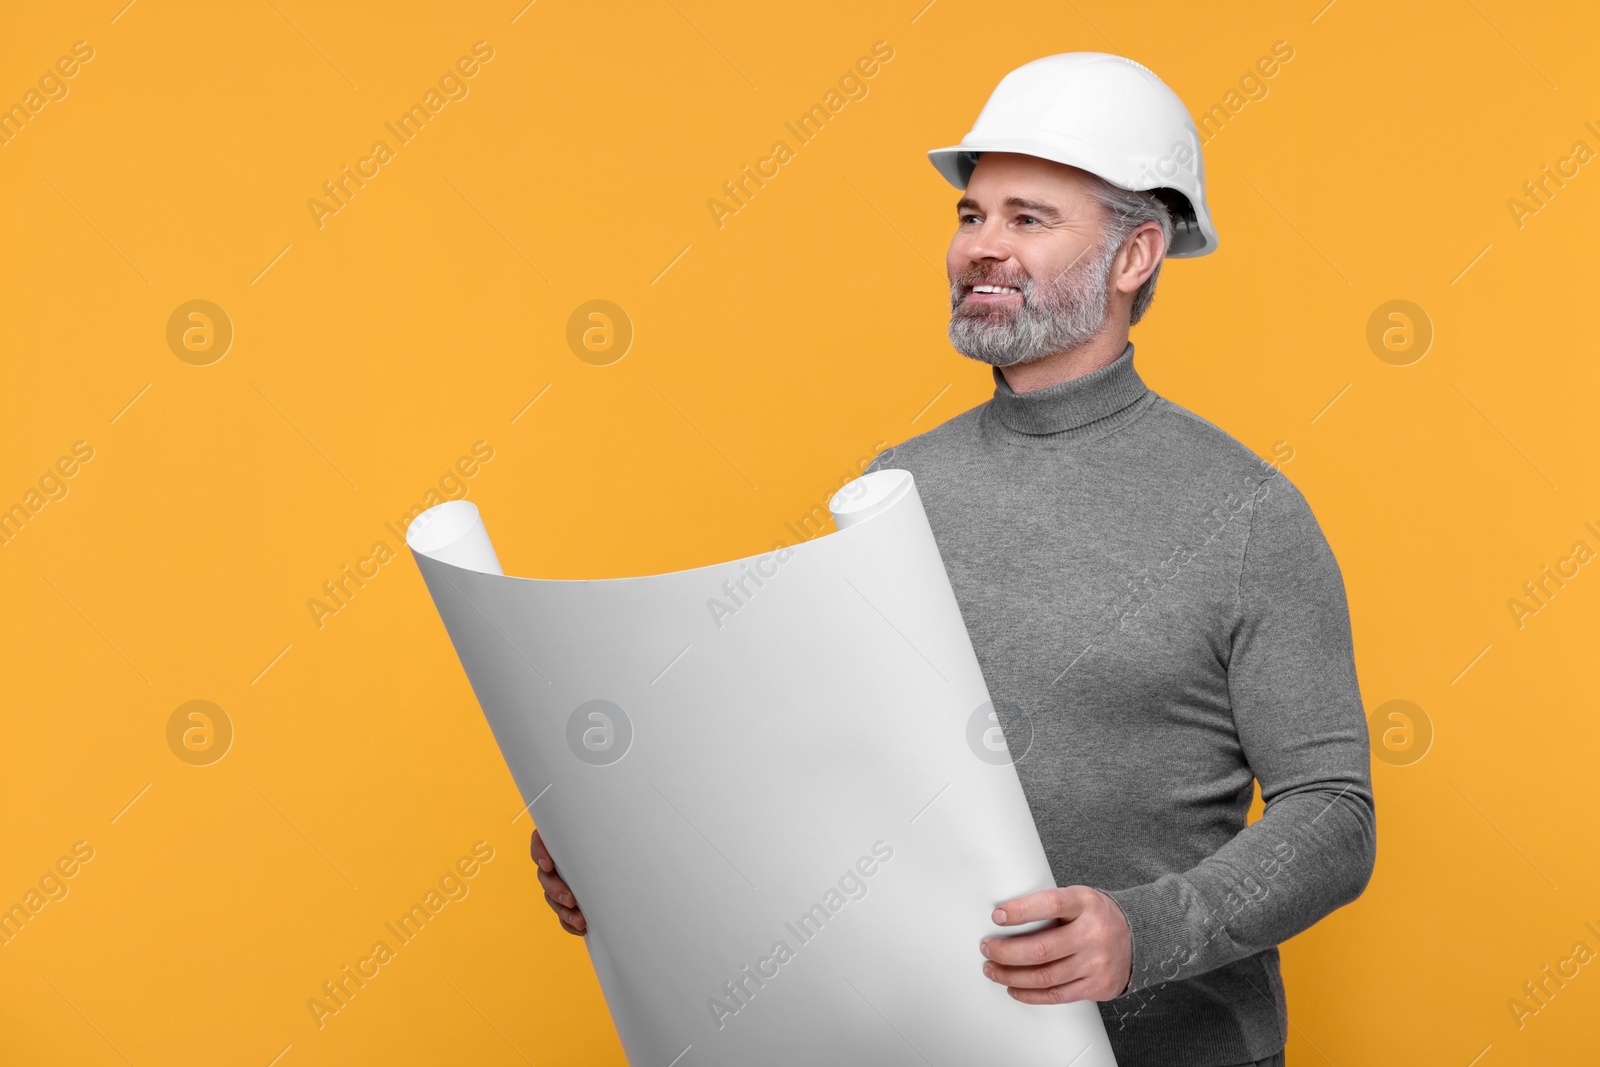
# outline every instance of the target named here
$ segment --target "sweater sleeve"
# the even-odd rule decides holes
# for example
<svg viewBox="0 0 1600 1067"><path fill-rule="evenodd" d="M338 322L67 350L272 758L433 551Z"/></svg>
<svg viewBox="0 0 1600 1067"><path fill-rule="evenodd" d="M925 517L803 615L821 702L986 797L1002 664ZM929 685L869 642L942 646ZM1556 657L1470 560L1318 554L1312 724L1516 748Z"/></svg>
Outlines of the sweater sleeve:
<svg viewBox="0 0 1600 1067"><path fill-rule="evenodd" d="M1263 816L1193 868L1145 884L1107 892L1123 910L1132 934L1133 963L1127 993L1199 974L1278 945L1361 895L1375 864L1376 830L1366 723L1355 670L1347 599L1339 566L1303 495L1281 474L1273 474L1256 487L1229 635L1228 681L1234 720L1245 757L1260 784L1265 807Z"/></svg>

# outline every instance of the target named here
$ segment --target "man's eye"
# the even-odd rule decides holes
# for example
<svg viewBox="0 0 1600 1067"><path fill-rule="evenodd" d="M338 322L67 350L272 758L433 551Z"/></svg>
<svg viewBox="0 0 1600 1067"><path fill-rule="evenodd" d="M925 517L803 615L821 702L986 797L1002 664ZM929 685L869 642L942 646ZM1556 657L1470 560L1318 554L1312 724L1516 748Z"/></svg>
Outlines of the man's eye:
<svg viewBox="0 0 1600 1067"><path fill-rule="evenodd" d="M1039 220L1031 216L1019 216L1019 221L1032 222L1038 222Z"/></svg>
<svg viewBox="0 0 1600 1067"><path fill-rule="evenodd" d="M977 218L977 216L973 214L967 214L959 217L958 222L961 224L965 224L969 220Z"/></svg>

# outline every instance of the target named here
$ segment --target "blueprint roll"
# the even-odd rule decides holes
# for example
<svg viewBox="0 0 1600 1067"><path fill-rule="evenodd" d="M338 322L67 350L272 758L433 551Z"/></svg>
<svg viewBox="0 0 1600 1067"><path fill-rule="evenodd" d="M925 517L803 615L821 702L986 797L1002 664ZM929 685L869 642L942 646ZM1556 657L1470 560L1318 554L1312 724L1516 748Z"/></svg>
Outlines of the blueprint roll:
<svg viewBox="0 0 1600 1067"><path fill-rule="evenodd" d="M632 1067L863 1064L1115 1067L1096 1004L1022 1005L981 973L980 938L1010 932L989 921L998 902L1052 886L1054 881L910 472L888 469L851 482L831 502L837 533L761 555L679 572L621 579L549 580L505 576L475 504L454 500L426 511L409 526L406 539L516 785L589 923L585 944Z"/></svg>

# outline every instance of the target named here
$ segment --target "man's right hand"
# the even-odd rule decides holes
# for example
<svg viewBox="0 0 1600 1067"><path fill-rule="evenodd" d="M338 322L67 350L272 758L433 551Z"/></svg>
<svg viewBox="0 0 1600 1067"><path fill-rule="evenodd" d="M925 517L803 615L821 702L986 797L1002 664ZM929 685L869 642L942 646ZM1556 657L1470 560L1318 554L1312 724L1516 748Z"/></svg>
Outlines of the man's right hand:
<svg viewBox="0 0 1600 1067"><path fill-rule="evenodd" d="M531 855L538 868L538 878L545 892L545 901L557 915L563 929L572 934L582 936L587 932L586 919L578 908L575 896L556 870L553 859L542 841L539 832L534 830L531 841Z"/></svg>

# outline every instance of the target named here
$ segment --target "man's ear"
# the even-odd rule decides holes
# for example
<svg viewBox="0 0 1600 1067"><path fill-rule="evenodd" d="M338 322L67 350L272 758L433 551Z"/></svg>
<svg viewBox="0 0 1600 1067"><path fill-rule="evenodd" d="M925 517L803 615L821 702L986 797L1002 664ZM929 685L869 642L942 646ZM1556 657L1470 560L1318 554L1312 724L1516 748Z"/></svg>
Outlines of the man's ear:
<svg viewBox="0 0 1600 1067"><path fill-rule="evenodd" d="M1131 294L1139 289L1160 264L1165 252L1162 229L1158 223L1152 220L1141 224L1124 241L1114 270L1116 274L1115 287L1121 292Z"/></svg>

